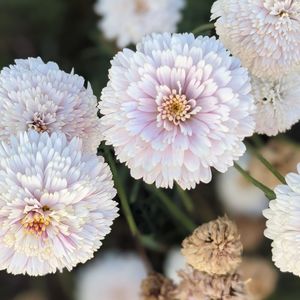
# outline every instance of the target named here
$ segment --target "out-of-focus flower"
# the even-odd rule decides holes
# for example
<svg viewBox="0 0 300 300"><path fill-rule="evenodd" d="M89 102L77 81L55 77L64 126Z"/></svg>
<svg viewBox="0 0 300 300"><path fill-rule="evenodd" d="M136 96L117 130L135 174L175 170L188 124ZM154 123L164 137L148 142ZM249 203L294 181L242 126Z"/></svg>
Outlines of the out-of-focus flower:
<svg viewBox="0 0 300 300"><path fill-rule="evenodd" d="M253 217L260 216L263 209L267 208L269 202L262 192L242 177L242 176L238 171L231 167L225 174L220 174L217 178L217 189L219 196L225 207L226 211L229 215L243 215ZM260 152L282 175L286 175L287 173L296 171L296 166L300 159L300 148L285 140L275 139L270 141L267 145L261 148ZM255 178L267 186L271 189L274 189L280 182L257 158L248 153L240 159L239 164L245 169Z"/></svg>
<svg viewBox="0 0 300 300"><path fill-rule="evenodd" d="M141 285L141 299L144 300L173 300L173 293L175 289L175 286L171 280L158 273L152 273L145 279L143 281Z"/></svg>
<svg viewBox="0 0 300 300"><path fill-rule="evenodd" d="M204 272L200 272L196 270L189 270L179 272L182 279L175 292L175 299L182 300L199 300L197 299L206 300L216 299L229 300L249 300L247 291L244 282L239 274L231 274L222 276L214 275L210 275Z"/></svg>
<svg viewBox="0 0 300 300"><path fill-rule="evenodd" d="M26 291L28 292L23 292L17 295L13 300L47 300L48 298L46 296L39 292L35 291Z"/></svg>
<svg viewBox="0 0 300 300"><path fill-rule="evenodd" d="M217 182L216 186L219 197L225 207L226 212L230 215L244 215L253 217L254 216L261 216L262 210L268 207L268 201L263 192L258 189L247 181L236 169L232 167L226 173L217 175ZM253 159L250 155L247 154L240 159L239 163L243 168L247 170Z"/></svg>
<svg viewBox="0 0 300 300"><path fill-rule="evenodd" d="M262 211L260 211L260 215L258 216L235 216L233 219L236 224L240 234L240 238L242 243L244 252L252 252L258 249L261 245L264 240L265 220L262 215Z"/></svg>
<svg viewBox="0 0 300 300"><path fill-rule="evenodd" d="M184 189L194 188L199 181L207 183L211 180L211 166L224 173L244 152L245 147L242 141L246 136L252 135L254 128L254 105L250 91L251 89L247 71L241 67L238 60L232 57L219 41L214 38L202 37L195 38L193 34L164 34L155 34L145 37L135 52L125 49L114 58L109 74L110 81L102 93L102 100L99 105L102 116L103 133L108 144L113 145L120 161L125 162L131 170L131 175L137 179L142 178L150 184L155 182L157 187L172 187L175 180Z"/></svg>
<svg viewBox="0 0 300 300"><path fill-rule="evenodd" d="M299 71L282 77L278 80L260 79L256 77L252 76L252 88L257 108L256 115L256 132L270 136L274 136L281 132L284 132L290 129L300 118L300 74Z"/></svg>
<svg viewBox="0 0 300 300"><path fill-rule="evenodd" d="M39 132L46 132L50 133L60 131L64 133L69 141L74 137L80 137L83 141L84 149L91 152L96 153L97 148L101 141L100 130L100 121L97 115L97 101L89 84L86 89L84 86L84 79L77 75L67 73L59 69L58 65L52 62L45 63L39 58L17 59L14 65L4 68L0 74L0 110L2 114L0 120L0 139L8 141L10 136L29 129L33 129Z"/></svg>
<svg viewBox="0 0 300 300"><path fill-rule="evenodd" d="M270 201L270 207L263 212L264 216L268 219L266 223L267 228L265 231L265 236L273 240L272 245L273 260L278 268L283 272L290 272L300 277L299 247L300 247L299 237L300 231L300 184L300 164L297 165L297 173L290 173L285 177L287 184L285 185L280 185L275 188L276 198L275 200Z"/></svg>
<svg viewBox="0 0 300 300"><path fill-rule="evenodd" d="M112 251L106 253L89 265L83 267L80 271L77 278L77 287L76 300L94 300L97 295L104 300L140 300L140 288L142 280L148 275L146 269L140 258L135 253L124 253Z"/></svg>
<svg viewBox="0 0 300 300"><path fill-rule="evenodd" d="M246 286L251 300L264 300L268 298L274 291L276 287L278 276L276 271L271 263L265 259L261 258L254 257L252 258L243 258L239 271L247 283Z"/></svg>
<svg viewBox="0 0 300 300"><path fill-rule="evenodd" d="M222 217L202 225L195 230L192 235L185 239L182 244L182 253L185 257L188 264L189 264L195 269L211 274L221 274L221 275L233 272L236 270L241 261L242 247L239 234L236 225L226 217Z"/></svg>
<svg viewBox="0 0 300 300"><path fill-rule="evenodd" d="M82 153L82 146L79 138L73 138L69 143L63 133L54 133L50 136L47 132L40 134L31 130L27 133L21 133L16 137L12 137L9 145L3 142L0 147L0 269L13 274L27 274L35 276L61 271L66 267L69 271L79 263L83 263L92 258L94 253L102 245L101 241L109 232L113 221L117 216L117 203L112 200L116 193L113 185L112 176L108 166L101 157Z"/></svg>
<svg viewBox="0 0 300 300"><path fill-rule="evenodd" d="M224 44L233 54L241 59L243 65L251 70L255 76L266 78L279 78L284 74L290 72L291 69L300 64L300 5L299 1L287 0L217 0L212 7L212 19L217 19L215 24L217 33ZM271 121L268 117L264 116L265 119Z"/></svg>
<svg viewBox="0 0 300 300"><path fill-rule="evenodd" d="M184 269L186 265L186 261L184 257L181 252L180 248L178 247L179 248L174 248L172 249L168 252L164 266L164 272L168 278L172 279L176 284L180 282L180 277L178 276L178 272L180 269Z"/></svg>
<svg viewBox="0 0 300 300"><path fill-rule="evenodd" d="M181 9L183 8L185 0L102 0L98 0L95 7L95 12L102 16L102 20L99 22L99 26L108 39L116 39L118 47L122 48L132 43L140 42L144 35L154 32L175 32L177 25L181 18Z"/></svg>

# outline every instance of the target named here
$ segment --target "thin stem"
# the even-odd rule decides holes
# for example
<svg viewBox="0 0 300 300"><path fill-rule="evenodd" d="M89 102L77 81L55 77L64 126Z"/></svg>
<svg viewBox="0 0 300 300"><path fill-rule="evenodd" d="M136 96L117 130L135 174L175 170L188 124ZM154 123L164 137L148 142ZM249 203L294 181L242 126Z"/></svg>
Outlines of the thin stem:
<svg viewBox="0 0 300 300"><path fill-rule="evenodd" d="M262 139L258 134L254 134L251 138L251 139L256 147L259 148L263 147L264 145L264 143Z"/></svg>
<svg viewBox="0 0 300 300"><path fill-rule="evenodd" d="M234 163L234 167L242 174L245 179L246 179L262 191L269 200L272 200L276 198L276 196L273 190L270 189L266 186L254 178L237 163Z"/></svg>
<svg viewBox="0 0 300 300"><path fill-rule="evenodd" d="M284 176L283 177L275 167L260 154L251 144L247 143L247 147L251 152L252 153L256 156L259 161L271 172L281 183L286 184L286 182Z"/></svg>
<svg viewBox="0 0 300 300"><path fill-rule="evenodd" d="M177 184L176 185L176 189L181 199L183 204L188 212L190 212L190 213L194 211L194 205L192 200L188 193L184 190Z"/></svg>
<svg viewBox="0 0 300 300"><path fill-rule="evenodd" d="M147 184L146 188L150 191L154 193L163 203L166 206L173 217L173 218L182 224L186 230L190 232L195 229L196 226L193 221L180 210L173 202L162 190L158 189L153 186Z"/></svg>
<svg viewBox="0 0 300 300"><path fill-rule="evenodd" d="M200 26L196 28L191 32L195 35L199 35L198 34L209 31L213 29L214 29L214 23L209 23L201 25Z"/></svg>
<svg viewBox="0 0 300 300"><path fill-rule="evenodd" d="M124 187L117 173L117 170L116 165L109 150L105 147L104 150L105 153L113 175L114 181L120 200L122 208L130 229L133 236L135 236L139 235L139 232L135 221L132 214Z"/></svg>

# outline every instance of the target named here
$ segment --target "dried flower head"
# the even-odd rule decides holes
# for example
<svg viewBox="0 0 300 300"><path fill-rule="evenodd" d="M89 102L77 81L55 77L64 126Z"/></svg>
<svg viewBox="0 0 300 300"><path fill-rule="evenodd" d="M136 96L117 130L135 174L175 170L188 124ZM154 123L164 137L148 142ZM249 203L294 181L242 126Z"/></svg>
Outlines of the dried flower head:
<svg viewBox="0 0 300 300"><path fill-rule="evenodd" d="M175 286L171 280L158 273L153 273L147 276L147 278L143 280L141 287L141 294L142 300L172 300L173 298L172 294L175 290Z"/></svg>
<svg viewBox="0 0 300 300"><path fill-rule="evenodd" d="M189 264L197 270L206 272L209 274L225 274L233 272L236 270L241 261L242 245L236 225L225 216L221 218L202 225L195 230L192 235L188 237L183 241L182 248L182 252Z"/></svg>
<svg viewBox="0 0 300 300"><path fill-rule="evenodd" d="M227 275L210 275L204 272L188 269L190 270L180 271L179 274L182 279L175 291L174 296L176 300L235 300L249 300L245 284L240 275L236 273Z"/></svg>

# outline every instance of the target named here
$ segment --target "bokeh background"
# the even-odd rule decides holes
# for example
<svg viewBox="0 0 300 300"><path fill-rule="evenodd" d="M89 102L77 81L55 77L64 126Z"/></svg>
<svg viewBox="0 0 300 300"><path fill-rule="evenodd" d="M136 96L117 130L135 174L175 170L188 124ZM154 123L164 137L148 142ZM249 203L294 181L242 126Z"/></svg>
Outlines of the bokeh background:
<svg viewBox="0 0 300 300"><path fill-rule="evenodd" d="M0 68L11 64L17 58L26 58L32 56L39 56L45 61L51 60L57 62L62 69L69 73L73 67L76 73L83 76L92 85L95 95L100 96L101 89L106 85L108 71L111 59L118 50L114 43L105 39L97 26L100 18L94 12L94 0L0 0ZM141 233L146 237L152 237L157 242L146 246L146 253L154 267L158 271L162 271L163 262L168 250L175 245L179 245L188 232L170 216L168 210L153 192L145 187L143 183L130 178L128 171L124 166L118 165L118 174L126 186L126 191L129 197L132 210ZM0 272L0 300L71 300L76 298L76 275L83 266L78 266L73 272L46 276L42 278L31 278L27 276L17 276L7 275L5 271ZM199 185L196 190L190 192L195 208L191 213L179 199L177 190L167 192L179 209L189 214L194 221L199 224L206 222L224 214L224 208L218 197L216 185L214 181L208 185ZM187 0L182 19L179 25L178 32L190 32L200 25L209 22L212 0ZM112 233L104 240L104 245L96 255L100 257L103 251L115 248L122 250L137 249L141 246L133 239L122 214L113 225ZM251 256L260 254L271 261L271 253L270 242L262 237L262 232L264 225L263 219L257 218L250 220L241 217L239 226L246 226L248 231L245 237L250 237L252 233L259 233L254 238L255 247L250 247L246 254ZM300 299L300 279L292 275L281 273L276 291L269 299L280 300L295 300ZM299 127L295 126L288 134L294 142L299 141ZM26 293L33 290L37 292L36 296ZM101 299L101 295L95 295L95 300L108 300ZM92 259L88 264L94 264Z"/></svg>

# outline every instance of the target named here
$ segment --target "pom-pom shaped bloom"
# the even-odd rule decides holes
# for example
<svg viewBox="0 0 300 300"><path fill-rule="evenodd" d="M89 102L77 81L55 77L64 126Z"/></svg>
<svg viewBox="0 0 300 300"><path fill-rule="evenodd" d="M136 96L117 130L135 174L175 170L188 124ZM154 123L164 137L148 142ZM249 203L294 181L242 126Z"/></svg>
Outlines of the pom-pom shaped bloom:
<svg viewBox="0 0 300 300"><path fill-rule="evenodd" d="M185 239L182 244L182 253L185 257L187 262L194 268L200 271L203 271L209 274L221 274L221 275L233 272L236 270L241 261L242 245L236 225L226 217L223 217L200 226L194 230L193 234Z"/></svg>
<svg viewBox="0 0 300 300"><path fill-rule="evenodd" d="M219 41L214 38L202 37L195 38L193 34L154 34L143 39L142 43L138 44L136 52L126 49L114 58L109 74L110 81L102 93L102 100L98 105L103 116L102 121L103 133L108 144L112 144L120 161L125 162L131 170L131 175L137 179L142 178L148 183L155 182L157 187L172 187L175 180L184 189L192 188L201 181L208 183L211 179L211 166L224 173L244 152L246 148L242 142L244 137L252 135L254 130L253 105L250 82L247 71L240 67L239 61L232 57Z"/></svg>
<svg viewBox="0 0 300 300"><path fill-rule="evenodd" d="M101 246L101 241L109 232L113 221L117 216L117 204L112 199L116 193L113 187L112 176L108 166L103 159L95 155L83 154L80 138L73 138L69 143L63 133L53 133L50 137L48 133L40 134L30 129L29 133L21 133L16 137L12 137L9 145L3 142L0 146L0 258L0 269L15 274L43 275L60 271L65 267L70 270L79 263L83 263L92 257L94 252Z"/></svg>
<svg viewBox="0 0 300 300"><path fill-rule="evenodd" d="M179 274L182 279L176 290L174 294L176 300L210 300L214 299L231 300L247 300L249 299L245 284L240 275L236 273L228 275L221 276L215 275L210 275L204 272L200 272L196 270L189 269L185 271L180 271Z"/></svg>
<svg viewBox="0 0 300 300"><path fill-rule="evenodd" d="M118 47L122 48L132 43L136 44L141 41L142 37L153 32L175 32L177 25L181 18L181 9L183 8L185 0L102 0L98 0L94 10L103 17L99 24L100 28L108 39L116 39Z"/></svg>
<svg viewBox="0 0 300 300"><path fill-rule="evenodd" d="M170 279L169 279L158 273L150 273L147 278L143 280L141 287L141 299L144 300L174 300L173 295L174 289L175 291L175 286Z"/></svg>
<svg viewBox="0 0 300 300"><path fill-rule="evenodd" d="M272 245L273 260L278 268L283 272L290 272L298 276L300 276L299 250L300 246L299 238L300 234L300 175L300 164L297 165L297 173L290 173L285 177L287 184L285 185L280 185L275 188L276 198L275 200L270 201L270 207L263 212L264 216L268 219L266 223L267 228L265 231L265 236L273 240Z"/></svg>
<svg viewBox="0 0 300 300"><path fill-rule="evenodd" d="M300 120L300 72L294 72L276 80L260 79L256 77L252 77L252 88L257 108L256 115L256 132L270 136L274 136L282 132L289 130L294 124Z"/></svg>
<svg viewBox="0 0 300 300"><path fill-rule="evenodd" d="M142 280L146 278L147 272L142 260L141 260L137 254L128 252L123 253L114 251L109 251L96 260L91 264L83 267L80 271L77 278L77 287L76 300L93 300L97 299L110 300L140 300L140 289Z"/></svg>
<svg viewBox="0 0 300 300"><path fill-rule="evenodd" d="M215 24L217 33L224 44L233 54L241 59L243 66L249 68L254 75L264 78L279 78L283 74L288 73L291 69L300 64L300 4L298 0L217 0L212 7L212 19L217 19Z"/></svg>
<svg viewBox="0 0 300 300"><path fill-rule="evenodd" d="M76 136L82 138L84 149L91 152L96 153L97 148L101 141L101 137L99 137L99 126L100 122L97 116L97 100L93 93L89 83L86 89L84 86L84 79L77 75L67 73L59 69L58 65L52 62L45 63L39 58L30 58L15 60L15 64L3 69L0 74L0 110L2 114L0 121L0 139L8 141L10 136L29 129L33 129L39 132L46 132L50 133L60 131L64 133L69 141Z"/></svg>

